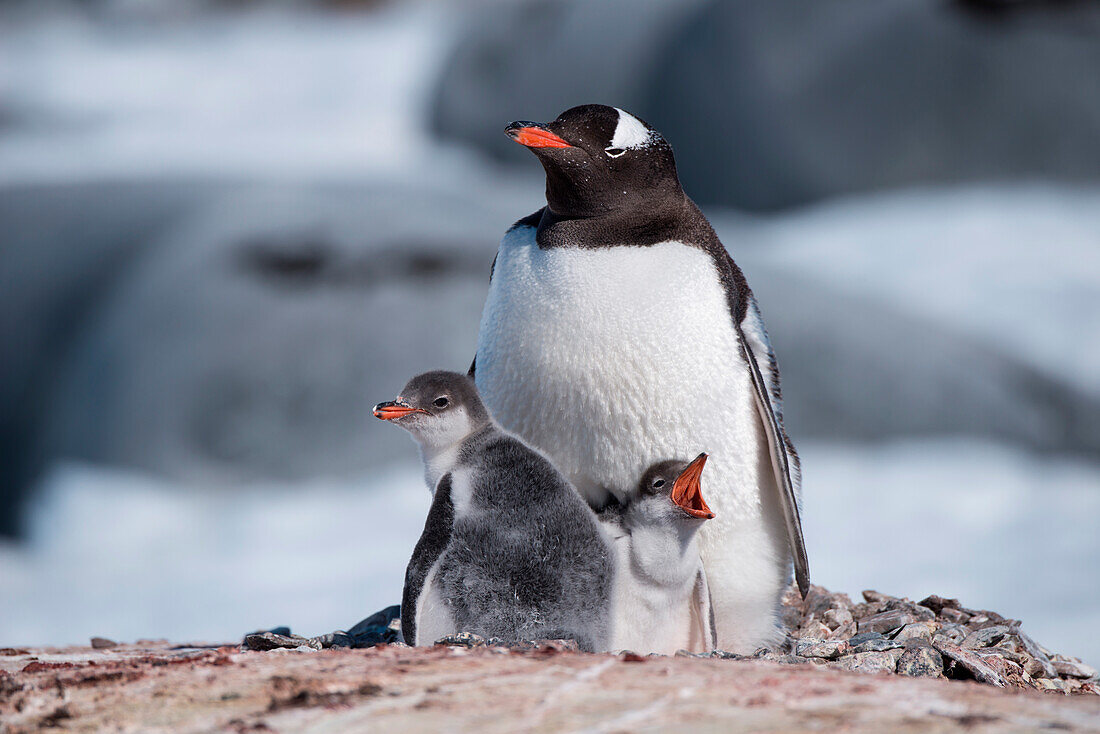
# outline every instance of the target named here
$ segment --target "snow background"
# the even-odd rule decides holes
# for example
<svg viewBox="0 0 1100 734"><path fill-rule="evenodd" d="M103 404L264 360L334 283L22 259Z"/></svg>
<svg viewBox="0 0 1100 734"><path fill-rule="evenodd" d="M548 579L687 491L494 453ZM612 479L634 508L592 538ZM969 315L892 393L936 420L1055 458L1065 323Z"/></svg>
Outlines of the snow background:
<svg viewBox="0 0 1100 734"><path fill-rule="evenodd" d="M294 8L103 23L59 5L48 15L9 10L0 23L0 191L97 190L103 181L153 186L176 181L271 187L353 182L373 192L360 226L384 228L382 211L406 206L416 234L447 228L391 191L415 190L426 203L448 201L476 259L491 260L494 233L541 204L539 171L506 169L471 149L439 141L425 125L430 88L450 45L457 12L442 4L401 3L367 14L321 14ZM84 643L91 634L121 639L235 640L249 630L285 624L305 635L346 627L398 599L405 565L429 502L413 445L360 412L369 466L276 479L211 471L156 471L139 461L90 460L61 437L31 501L26 539L0 543L0 645ZM813 314L779 301L792 283L844 294L876 309L921 320L1039 375L1084 400L1100 397L1100 187L1026 183L907 190L837 199L785 214L757 216L706 208L756 289L778 345L790 319L816 324ZM1022 619L1030 634L1049 648L1100 663L1100 459L1084 450L1038 450L1000 435L884 435L872 442L816 429L809 439L792 430L804 462L805 528L815 582L856 595L865 587L918 599L932 592ZM385 398L416 370L457 364L475 326L486 274L471 271L435 294L408 289L381 296L390 306L363 319L361 329L374 334L394 308L408 310L410 331L456 300L454 345L416 353L417 339L403 341L394 366L365 366L363 406ZM79 399L99 377L105 345L133 344L134 291L122 290L89 324L82 346L70 354L51 414L63 428L80 422ZM294 208L210 187L222 205L169 230L158 247L184 259L191 245L237 225L228 212L279 226ZM852 337L851 348L894 353L904 363L927 359L921 344L860 342L860 322L822 324ZM813 358L792 348L778 351L783 372L814 370ZM1006 394L992 393L988 403L1026 426L1033 420ZM351 329L362 304L353 300L339 306ZM841 371L829 379L857 387L863 375ZM882 405L852 407L873 420ZM327 341L317 359L340 360ZM459 214L473 200L485 208ZM795 422L801 402L787 408Z"/></svg>

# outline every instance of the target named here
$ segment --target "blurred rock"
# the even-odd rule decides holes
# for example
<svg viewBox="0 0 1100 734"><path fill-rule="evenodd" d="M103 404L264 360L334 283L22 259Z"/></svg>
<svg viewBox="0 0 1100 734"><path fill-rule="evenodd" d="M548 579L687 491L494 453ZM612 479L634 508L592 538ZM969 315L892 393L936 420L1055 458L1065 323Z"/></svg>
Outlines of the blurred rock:
<svg viewBox="0 0 1100 734"><path fill-rule="evenodd" d="M310 645L319 644L322 649L349 647L354 647L354 641L348 633L340 630L324 634L310 639Z"/></svg>
<svg viewBox="0 0 1100 734"><path fill-rule="evenodd" d="M302 647L308 647L312 649L322 649L323 645L319 640L312 640L296 635L283 635L269 632L246 634L242 648L259 651L265 651L283 648L288 649L298 649Z"/></svg>
<svg viewBox="0 0 1100 734"><path fill-rule="evenodd" d="M897 640L880 636L874 638L863 640L857 644L853 642L851 648L855 653L876 652L899 649L903 649L906 645L904 640Z"/></svg>
<svg viewBox="0 0 1100 734"><path fill-rule="evenodd" d="M512 5L486 3L472 15L437 84L432 123L437 132L499 155L520 156L499 131L512 119L549 120L571 105L598 102L624 107L657 126L677 148L681 179L702 201L763 210L779 209L838 194L905 185L1025 177L1078 181L1100 177L1100 155L1093 144L1100 121L1100 79L1084 70L1100 68L1100 34L1100 7L1086 3L1050 3L1013 14L1011 18L971 12L953 3L873 2L723 2L645 3L530 0Z"/></svg>
<svg viewBox="0 0 1100 734"><path fill-rule="evenodd" d="M0 187L0 220L3 224L3 245L0 249L0 292L4 295L0 314L0 507L0 536L17 533L23 489L33 479L45 455L36 437L46 418L51 393L75 342L94 319L105 298L124 281L134 260L147 251L170 228L220 193L218 187L183 183L157 185L105 183L93 185L37 185Z"/></svg>
<svg viewBox="0 0 1100 734"><path fill-rule="evenodd" d="M466 369L473 354L479 316L496 241L485 230L504 231L512 216L431 191L334 189L243 193L203 212L153 248L115 288L71 348L41 438L45 453L134 466L172 475L228 480L267 477L287 480L361 473L408 448L406 437L381 429L369 418L372 404L393 396L410 376L430 368Z"/></svg>
<svg viewBox="0 0 1100 734"><path fill-rule="evenodd" d="M849 646L847 642L842 640L824 640L808 638L803 638L797 641L795 650L796 654L803 657L835 659L847 653Z"/></svg>
<svg viewBox="0 0 1100 734"><path fill-rule="evenodd" d="M884 634L896 630L914 621L914 617L902 610L891 610L858 620L857 624L860 631L880 632Z"/></svg>
<svg viewBox="0 0 1100 734"><path fill-rule="evenodd" d="M933 636L933 641L941 640L955 644L960 644L968 634L967 630L964 626L954 623L946 623Z"/></svg>
<svg viewBox="0 0 1100 734"><path fill-rule="evenodd" d="M1009 631L1008 627L999 625L995 625L977 630L967 635L962 642L961 646L968 649L974 649L988 647L995 644L1001 640Z"/></svg>
<svg viewBox="0 0 1100 734"><path fill-rule="evenodd" d="M1073 678L1086 679L1095 678L1099 675L1097 669L1078 660L1064 660L1054 659L1053 666L1056 672L1061 676L1067 678Z"/></svg>
<svg viewBox="0 0 1100 734"><path fill-rule="evenodd" d="M409 448L402 434L381 430L369 416L370 405L393 394L413 373L438 366L464 370L472 356L494 248L510 221L540 204L539 189L448 181L417 185L201 186L168 185L67 187L41 194L18 188L0 190L0 211L15 233L0 250L0 274L13 303L1 330L0 416L12 455L0 465L0 492L20 493L43 466L63 458L126 466L213 485L269 478L287 481L328 476L359 476ZM760 300L782 369L787 425L794 439L877 441L897 436L978 435L1031 448L1095 456L1100 449L1100 399L1089 393L1087 351L1040 371L1016 346L1047 335L1049 322L1017 323L996 347L936 313L813 274L825 270L794 244L831 254L832 262L871 260L885 242L870 236L847 251L833 252L868 224L875 232L910 232L935 213L934 239L947 239L962 253L976 225L944 205L957 194L833 204L810 216L757 221L708 211ZM1006 243L1016 225L1013 214L1050 199L991 191L975 206ZM1084 242L1094 223L1083 207L1037 211L1077 225L1058 239ZM972 277L972 288L990 288L982 248L951 265ZM1059 273L1031 273L1031 282L1055 291ZM883 263L872 275L886 283L904 273ZM1078 268L1079 301L1089 304L1087 269ZM1085 337L1095 331L1082 307L1074 325ZM14 517L0 517L0 533L14 528ZM1061 371L1066 364L1085 365L1072 374Z"/></svg>
<svg viewBox="0 0 1100 734"><path fill-rule="evenodd" d="M921 640L930 641L935 631L939 628L938 624L931 622L914 622L906 625L897 632L894 639L899 641L916 640Z"/></svg>
<svg viewBox="0 0 1100 734"><path fill-rule="evenodd" d="M443 646L452 646L469 648L486 646L486 639L479 635L468 632L460 632L447 635L435 641L434 645Z"/></svg>
<svg viewBox="0 0 1100 734"><path fill-rule="evenodd" d="M938 677L942 675L943 667L943 660L941 654L929 645L915 645L906 648L897 661L896 672L900 675L916 677Z"/></svg>
<svg viewBox="0 0 1100 734"><path fill-rule="evenodd" d="M944 642L934 642L934 646L945 658L949 658L951 662L945 669L948 677L959 678L973 677L979 681L1001 687L1005 687L1005 681L999 673L979 656L972 652L956 645ZM965 670L965 674L960 672Z"/></svg>
<svg viewBox="0 0 1100 734"><path fill-rule="evenodd" d="M897 663L902 654L902 650L897 649L878 652L861 652L841 659L831 664L833 667L854 672L871 674L878 673L894 673Z"/></svg>

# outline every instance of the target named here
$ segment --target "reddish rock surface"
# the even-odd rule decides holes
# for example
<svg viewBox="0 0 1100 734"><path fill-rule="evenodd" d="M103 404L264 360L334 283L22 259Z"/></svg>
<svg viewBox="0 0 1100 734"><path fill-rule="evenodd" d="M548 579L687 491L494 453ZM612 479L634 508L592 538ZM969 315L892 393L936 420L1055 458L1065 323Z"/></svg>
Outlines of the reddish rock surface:
<svg viewBox="0 0 1100 734"><path fill-rule="evenodd" d="M512 651L501 648L405 648L391 645L362 650L240 652L235 646L212 649L175 648L165 642L101 648L11 650L0 656L0 731L11 734L51 727L63 731L228 731L232 732L475 731L481 734L510 731L777 731L1004 732L1033 730L1100 732L1100 696L1070 696L995 687L974 682L849 673L810 664L784 665L766 661L595 655L548 650Z"/></svg>

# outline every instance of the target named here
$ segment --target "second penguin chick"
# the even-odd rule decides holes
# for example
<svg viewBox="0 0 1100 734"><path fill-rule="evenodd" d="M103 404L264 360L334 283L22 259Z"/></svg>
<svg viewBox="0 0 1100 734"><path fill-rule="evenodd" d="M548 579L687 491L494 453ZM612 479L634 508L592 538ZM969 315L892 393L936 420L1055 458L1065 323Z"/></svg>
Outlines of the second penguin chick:
<svg viewBox="0 0 1100 734"><path fill-rule="evenodd" d="M697 533L706 521L715 516L702 497L700 477L708 456L704 453L691 462L665 461L654 465L646 471L635 491L622 506L605 511L600 516L615 545L617 560L612 641L611 649L648 653L674 654L680 650L707 652L716 649L716 637L710 593L697 542Z"/></svg>
<svg viewBox="0 0 1100 734"><path fill-rule="evenodd" d="M423 533L408 566L401 608L402 633L409 645L430 645L447 634L465 631L510 642L551 638L570 638L586 651L606 650L609 641L614 560L611 545L585 501L545 456L501 429L489 416L470 377L436 370L411 379L397 400L376 405L374 415L407 430L418 442L433 500Z"/></svg>

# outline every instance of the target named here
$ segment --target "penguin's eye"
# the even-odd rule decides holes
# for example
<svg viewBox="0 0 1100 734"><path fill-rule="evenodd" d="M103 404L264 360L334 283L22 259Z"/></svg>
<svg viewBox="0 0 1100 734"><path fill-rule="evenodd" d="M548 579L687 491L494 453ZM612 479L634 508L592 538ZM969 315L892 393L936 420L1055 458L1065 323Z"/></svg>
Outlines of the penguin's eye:
<svg viewBox="0 0 1100 734"><path fill-rule="evenodd" d="M442 396L433 401L433 405L438 408L443 408L448 407L449 401L446 397Z"/></svg>
<svg viewBox="0 0 1100 734"><path fill-rule="evenodd" d="M627 150L624 148L609 147L604 149L604 151L609 157L616 158L623 155Z"/></svg>
<svg viewBox="0 0 1100 734"><path fill-rule="evenodd" d="M659 489L665 485L665 480L659 478L653 481L652 485L654 489Z"/></svg>

